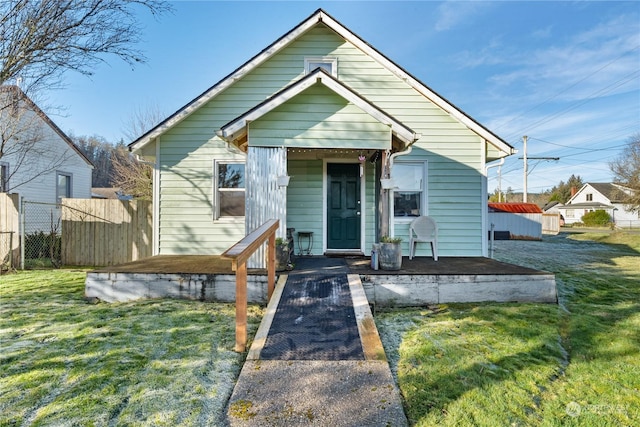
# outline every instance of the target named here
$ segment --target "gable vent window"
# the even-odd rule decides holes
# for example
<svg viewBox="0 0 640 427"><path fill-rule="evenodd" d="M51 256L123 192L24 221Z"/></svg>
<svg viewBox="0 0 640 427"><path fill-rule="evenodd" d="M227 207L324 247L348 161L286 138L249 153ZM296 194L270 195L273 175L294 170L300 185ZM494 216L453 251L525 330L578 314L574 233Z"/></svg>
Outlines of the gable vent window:
<svg viewBox="0 0 640 427"><path fill-rule="evenodd" d="M321 68L325 70L333 76L337 78L337 58L333 57L307 57L304 62L305 68L305 74L312 72L317 68Z"/></svg>
<svg viewBox="0 0 640 427"><path fill-rule="evenodd" d="M593 194L589 193L591 194L586 194L586 201L593 201Z"/></svg>

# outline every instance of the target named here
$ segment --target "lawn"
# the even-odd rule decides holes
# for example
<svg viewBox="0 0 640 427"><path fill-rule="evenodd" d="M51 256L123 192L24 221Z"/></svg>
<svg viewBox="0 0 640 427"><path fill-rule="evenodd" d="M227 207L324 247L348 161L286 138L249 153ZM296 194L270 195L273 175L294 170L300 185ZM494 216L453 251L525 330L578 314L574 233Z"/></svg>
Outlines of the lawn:
<svg viewBox="0 0 640 427"><path fill-rule="evenodd" d="M376 314L376 321L406 404L406 410L412 426L639 426L640 419L640 235L625 233L601 234L546 236L542 242L507 241L497 242L496 259L554 272L558 283L559 304L455 304L435 306L428 309L394 310Z"/></svg>
<svg viewBox="0 0 640 427"><path fill-rule="evenodd" d="M0 426L89 426L93 425L170 426L219 425L223 423L224 407L231 393L244 357L234 351L234 305L192 301L156 300L114 304L91 304L83 299L85 271L68 270L20 272L0 277ZM261 308L252 305L249 312L250 336L254 332L262 315Z"/></svg>
<svg viewBox="0 0 640 427"><path fill-rule="evenodd" d="M376 321L406 404L406 412L413 426L631 426L640 424L640 234L592 234L548 236L542 242L498 241L496 259L556 272L560 304L450 304L426 308L377 312ZM81 270L25 271L0 277L0 426L65 426L80 425L183 426L224 425L224 408L244 358L234 351L234 305L172 300L153 300L113 304L85 302L83 295L85 273ZM261 307L251 306L249 318L251 338L263 313Z"/></svg>

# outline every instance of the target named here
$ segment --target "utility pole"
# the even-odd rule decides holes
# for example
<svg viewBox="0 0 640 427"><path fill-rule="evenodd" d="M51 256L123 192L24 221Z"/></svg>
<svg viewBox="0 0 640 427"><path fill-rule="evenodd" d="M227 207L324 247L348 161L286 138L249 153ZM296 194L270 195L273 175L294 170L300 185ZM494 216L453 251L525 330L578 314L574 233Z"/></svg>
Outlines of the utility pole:
<svg viewBox="0 0 640 427"><path fill-rule="evenodd" d="M527 141L528 137L526 135L522 137L523 139L523 150L524 168L523 185L524 183L523 196L523 202L527 204L527 177L528 173L527 154Z"/></svg>
<svg viewBox="0 0 640 427"><path fill-rule="evenodd" d="M527 185L528 169L528 159L535 160L544 160L549 161L551 160L558 161L560 157L527 157L527 144L528 136L524 135L523 137L523 157L518 158L524 160L524 167L523 184L524 188L523 191L523 202L527 204L527 195L528 189Z"/></svg>
<svg viewBox="0 0 640 427"><path fill-rule="evenodd" d="M502 165L498 166L498 202L502 202L502 197L501 178L501 169Z"/></svg>

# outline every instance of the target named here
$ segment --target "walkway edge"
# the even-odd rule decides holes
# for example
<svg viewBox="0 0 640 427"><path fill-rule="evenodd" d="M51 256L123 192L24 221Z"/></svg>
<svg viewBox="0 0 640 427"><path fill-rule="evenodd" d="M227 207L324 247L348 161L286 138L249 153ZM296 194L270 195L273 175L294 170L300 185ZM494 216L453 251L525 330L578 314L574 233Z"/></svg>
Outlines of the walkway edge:
<svg viewBox="0 0 640 427"><path fill-rule="evenodd" d="M354 310L365 360L387 361L383 346L369 305L367 297L358 274L347 275Z"/></svg>
<svg viewBox="0 0 640 427"><path fill-rule="evenodd" d="M279 278L271 298L267 306L266 312L259 326L247 356L246 360L259 360L261 352L266 342L267 337L274 317L281 298L288 275L282 273Z"/></svg>

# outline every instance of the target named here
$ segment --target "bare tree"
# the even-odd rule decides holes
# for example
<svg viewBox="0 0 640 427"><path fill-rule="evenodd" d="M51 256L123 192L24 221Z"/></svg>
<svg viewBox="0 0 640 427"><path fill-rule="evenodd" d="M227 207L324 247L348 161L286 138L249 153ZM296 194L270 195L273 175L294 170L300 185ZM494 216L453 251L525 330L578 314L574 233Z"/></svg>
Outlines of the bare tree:
<svg viewBox="0 0 640 427"><path fill-rule="evenodd" d="M123 134L128 141L133 141L143 135L163 120L166 116L157 104L150 104L145 107L137 107L129 118L124 124Z"/></svg>
<svg viewBox="0 0 640 427"><path fill-rule="evenodd" d="M60 84L63 73L72 70L89 75L97 64L104 61L103 56L107 54L115 55L131 65L147 60L135 46L140 40L141 25L136 16L136 9L146 8L154 17L171 10L170 5L163 0L3 0L0 5L0 84L17 83L21 81L23 90L28 93L33 89L54 87Z"/></svg>
<svg viewBox="0 0 640 427"><path fill-rule="evenodd" d="M152 184L153 170L152 165L134 156L128 151L124 145L118 145L112 155L112 180L115 186L120 187L121 191L135 197L150 200L152 199ZM136 108L134 112L125 124L124 134L127 139L132 141L144 134L163 119L164 115L161 110L157 105L148 105L150 106Z"/></svg>
<svg viewBox="0 0 640 427"><path fill-rule="evenodd" d="M628 191L621 189L618 195L623 203L627 205L633 211L640 211L640 133L638 133L629 138L629 143L617 158L609 164L610 168L614 175L615 182L625 187Z"/></svg>
<svg viewBox="0 0 640 427"><path fill-rule="evenodd" d="M123 193L131 195L135 198L150 200L152 199L152 185L153 169L151 165L134 157L124 145L118 145L112 155L113 182Z"/></svg>

